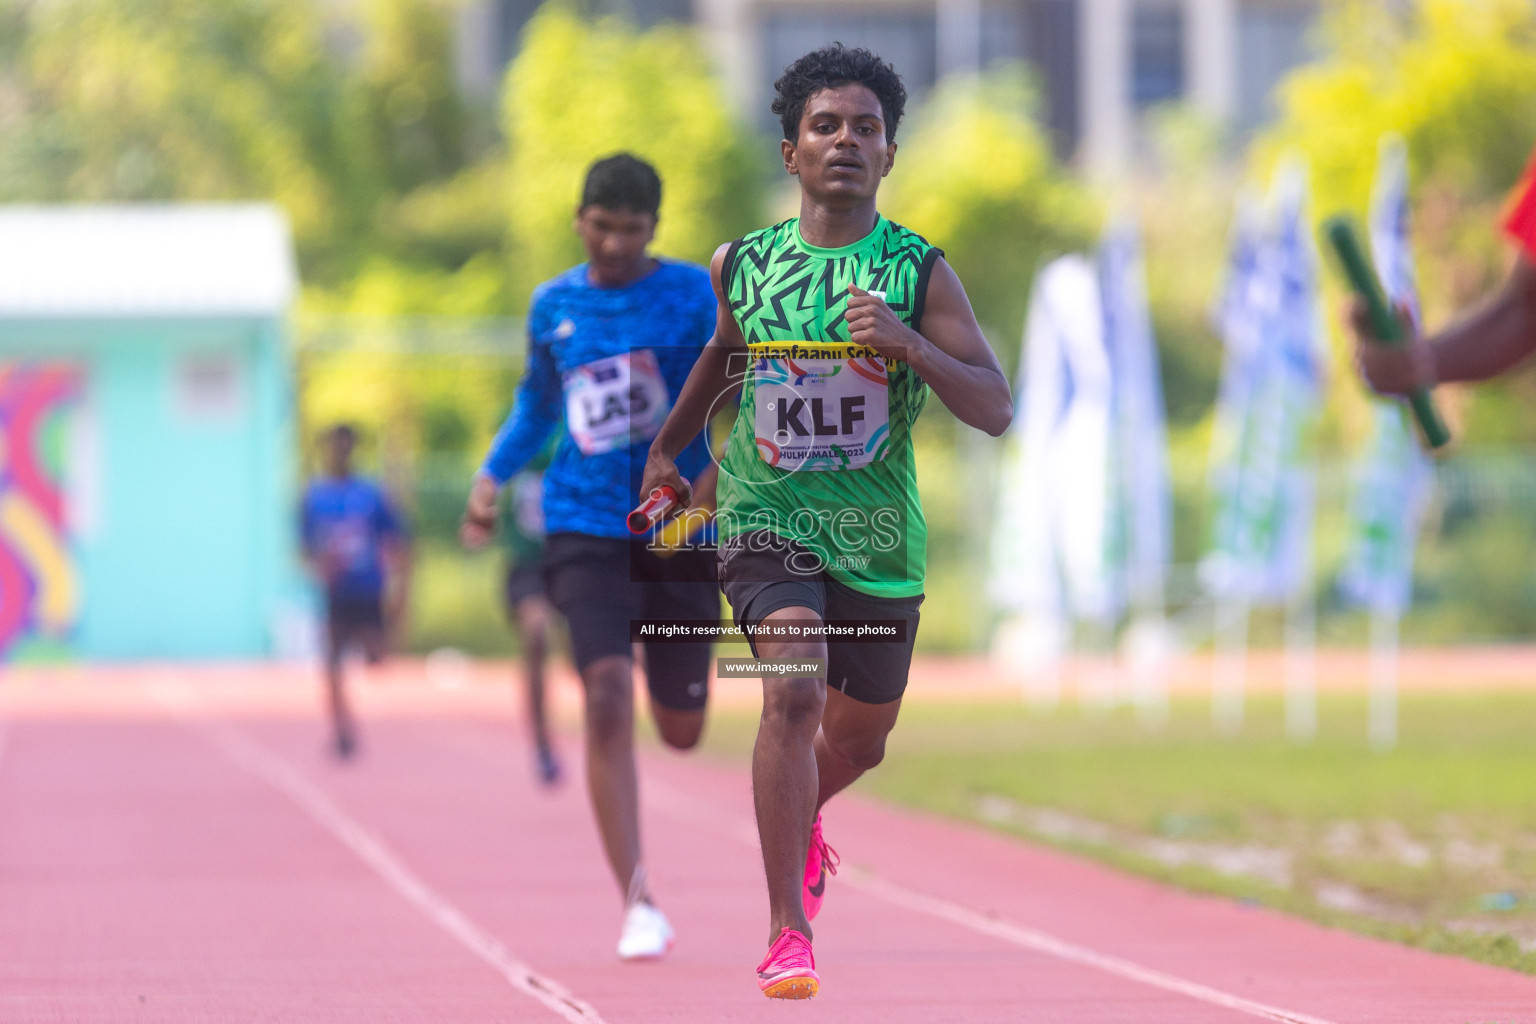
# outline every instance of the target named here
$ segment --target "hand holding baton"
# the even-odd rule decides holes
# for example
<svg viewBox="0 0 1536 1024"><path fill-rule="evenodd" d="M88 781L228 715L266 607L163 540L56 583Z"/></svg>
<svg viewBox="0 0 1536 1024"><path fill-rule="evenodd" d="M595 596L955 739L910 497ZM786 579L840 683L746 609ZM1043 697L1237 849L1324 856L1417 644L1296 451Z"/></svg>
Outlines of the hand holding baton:
<svg viewBox="0 0 1536 1024"><path fill-rule="evenodd" d="M1389 307L1379 282L1360 244L1351 220L1344 214L1326 220L1323 226L1325 236L1337 254L1353 291L1366 305L1373 333L1380 342L1394 346L1401 346L1407 343L1401 324ZM1411 410L1419 426L1425 446L1432 450L1444 447L1452 438L1436 408L1428 388L1420 388L1407 396Z"/></svg>
<svg viewBox="0 0 1536 1024"><path fill-rule="evenodd" d="M675 489L667 485L661 485L652 491L647 500L627 515L626 522L629 530L636 535L643 534L664 517L678 504L678 495Z"/></svg>

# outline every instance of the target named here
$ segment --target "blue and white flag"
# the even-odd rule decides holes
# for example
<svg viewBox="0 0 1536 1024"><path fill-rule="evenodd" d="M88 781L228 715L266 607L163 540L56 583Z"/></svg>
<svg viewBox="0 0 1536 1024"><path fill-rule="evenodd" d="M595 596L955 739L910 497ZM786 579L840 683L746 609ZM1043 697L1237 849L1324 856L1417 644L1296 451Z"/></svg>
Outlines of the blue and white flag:
<svg viewBox="0 0 1536 1024"><path fill-rule="evenodd" d="M1354 470L1345 561L1338 582L1342 597L1379 613L1402 615L1411 601L1413 562L1418 530L1432 480L1431 463L1419 445L1404 402L1393 400L1372 401L1372 436ZM1372 201L1370 231L1373 258L1386 295L1394 305L1406 304L1417 321L1419 311L1412 257L1406 149L1401 140L1392 136L1382 142Z"/></svg>
<svg viewBox="0 0 1536 1024"><path fill-rule="evenodd" d="M1121 581L1118 603L1143 611L1162 610L1166 569L1171 560L1171 525L1172 515L1163 391L1146 291L1145 272L1139 233L1133 220L1121 219L1112 224L1100 246L1098 257L1104 314L1104 334L1113 376L1114 463L1110 476L1110 506L1114 512L1108 544L1112 575Z"/></svg>
<svg viewBox="0 0 1536 1024"><path fill-rule="evenodd" d="M1239 196L1229 244L1227 276L1213 316L1224 354L1213 427L1207 483L1214 503L1207 553L1201 564L1201 577L1208 590L1223 595L1238 590L1240 570L1237 560L1236 544L1239 531L1240 493L1244 480L1241 455L1251 395L1259 373L1258 357L1263 319L1260 300L1260 254L1265 241L1258 206L1250 195Z"/></svg>
<svg viewBox="0 0 1536 1024"><path fill-rule="evenodd" d="M1269 224L1263 228L1241 207L1234 235L1228 283L1217 313L1226 355L1212 446L1211 484L1216 507L1208 555L1202 562L1202 578L1213 593L1260 602L1282 602L1298 596L1309 581L1315 488L1310 447L1323 387L1322 333L1318 304L1318 261L1308 224L1306 171L1294 164L1283 169L1275 185Z"/></svg>
<svg viewBox="0 0 1536 1024"><path fill-rule="evenodd" d="M1276 427L1281 453L1279 485L1279 519L1260 594L1277 601L1295 598L1312 583L1314 518L1316 497L1314 435L1322 408L1326 353L1319 287L1319 261L1309 209L1306 171L1299 165L1282 172L1277 188L1279 279L1278 312L1273 324L1273 337L1267 343L1281 353L1282 413Z"/></svg>

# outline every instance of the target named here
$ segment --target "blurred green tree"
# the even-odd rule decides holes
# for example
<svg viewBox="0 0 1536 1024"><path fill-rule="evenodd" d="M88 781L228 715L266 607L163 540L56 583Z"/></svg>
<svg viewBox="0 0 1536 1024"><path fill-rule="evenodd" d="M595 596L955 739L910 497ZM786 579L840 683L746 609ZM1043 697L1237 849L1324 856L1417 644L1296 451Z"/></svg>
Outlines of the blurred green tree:
<svg viewBox="0 0 1536 1024"><path fill-rule="evenodd" d="M351 276L369 254L410 248L411 234L394 227L393 207L415 190L450 179L465 167L465 111L453 86L447 0L363 0L353 14L305 0L55 0L7 11L0 88L6 113L0 123L0 200L70 201L270 199L282 205L292 220L306 282L331 286Z"/></svg>
<svg viewBox="0 0 1536 1024"><path fill-rule="evenodd" d="M1368 200L1380 136L1391 131L1406 138L1418 181L1434 180L1476 203L1501 198L1518 176L1536 139L1536 8L1523 0L1413 0L1407 4L1385 5L1367 0L1346 0L1331 6L1323 25L1324 55L1290 74L1279 87L1280 117L1256 142L1259 164L1268 169L1287 151L1301 151L1311 163L1314 191L1320 206L1362 209Z"/></svg>
<svg viewBox="0 0 1536 1024"><path fill-rule="evenodd" d="M384 179L395 194L405 194L423 185L444 180L459 172L467 163L466 135L468 114L455 80L451 12L452 6L444 0L367 0L359 10L365 42L356 62L356 78L368 108L368 120L379 139L373 148L382 158Z"/></svg>
<svg viewBox="0 0 1536 1024"><path fill-rule="evenodd" d="M1035 96L1022 71L1001 71L979 79L963 79L943 84L915 115L906 134L899 134L897 162L882 191L882 211L941 247L964 284L976 313L1011 377L1017 363L1026 306L1034 273L1041 260L1092 246L1100 214L1090 193L1055 161L1048 138L1035 117Z"/></svg>
<svg viewBox="0 0 1536 1024"><path fill-rule="evenodd" d="M1499 238L1498 213L1536 143L1536 8L1524 0L1422 0L1396 5L1349 0L1332 5L1323 25L1323 55L1289 75L1280 88L1280 119L1254 141L1253 164L1266 175L1287 152L1303 154L1311 168L1315 210L1320 217L1341 210L1365 212L1382 136L1393 132L1406 140L1414 186L1416 251L1426 321L1432 326L1494 286L1506 270L1509 247ZM1505 414L1536 403L1536 378L1528 374L1477 390L1464 412L1479 442L1536 441L1536 417ZM1337 428L1353 434L1362 426L1364 406L1357 387L1342 390ZM1347 380L1346 348L1335 347Z"/></svg>
<svg viewBox="0 0 1536 1024"><path fill-rule="evenodd" d="M664 255L706 262L716 246L760 225L761 183L768 168L754 156L748 132L728 108L719 83L693 30L665 25L642 32L614 15L588 21L573 3L557 0L546 5L526 27L521 49L506 79L502 122L510 153L510 218L517 299L521 303L533 285L584 259L572 224L586 167L595 159L626 149L655 165L664 183L656 246Z"/></svg>
<svg viewBox="0 0 1536 1024"><path fill-rule="evenodd" d="M267 199L282 205L293 223L308 311L377 317L425 314L482 316L508 313L505 256L505 162L500 153L467 142L476 134L454 78L450 15L455 0L363 0L345 7L302 0L55 0L5 9L0 19L0 200L99 201ZM416 410L464 404L464 419L484 433L505 410L504 359L489 372L482 359L438 359L430 371L394 353L367 352L306 361L302 421L311 428L350 418L384 441L392 459L411 459L417 444ZM438 453L452 443L468 449L467 435L433 427L427 447Z"/></svg>

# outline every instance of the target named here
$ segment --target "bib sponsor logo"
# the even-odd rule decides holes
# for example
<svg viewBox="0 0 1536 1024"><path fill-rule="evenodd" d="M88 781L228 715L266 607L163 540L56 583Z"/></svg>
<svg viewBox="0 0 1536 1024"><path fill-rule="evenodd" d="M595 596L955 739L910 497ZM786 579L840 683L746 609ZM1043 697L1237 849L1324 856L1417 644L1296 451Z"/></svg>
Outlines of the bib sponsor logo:
<svg viewBox="0 0 1536 1024"><path fill-rule="evenodd" d="M568 430L581 452L588 457L652 440L670 411L670 398L654 352L648 348L588 363L567 373L563 381Z"/></svg>
<svg viewBox="0 0 1536 1024"><path fill-rule="evenodd" d="M872 350L842 343L778 342L751 346L755 387L754 421L757 450L766 463L785 470L835 471L861 468L885 457L889 436L889 407L888 362Z"/></svg>

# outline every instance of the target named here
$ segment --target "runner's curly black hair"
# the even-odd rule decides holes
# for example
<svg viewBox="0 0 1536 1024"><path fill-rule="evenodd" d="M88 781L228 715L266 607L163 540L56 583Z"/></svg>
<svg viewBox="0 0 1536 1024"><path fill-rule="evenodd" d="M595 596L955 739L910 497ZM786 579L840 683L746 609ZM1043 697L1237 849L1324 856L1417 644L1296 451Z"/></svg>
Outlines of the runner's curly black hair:
<svg viewBox="0 0 1536 1024"><path fill-rule="evenodd" d="M888 144L894 141L897 127L904 111L906 92L899 76L892 66L867 49L846 47L839 41L797 58L774 84L776 95L770 110L780 118L785 140L796 141L807 101L819 91L857 83L871 90L881 103Z"/></svg>

